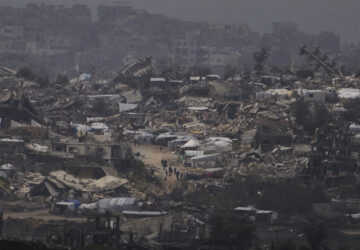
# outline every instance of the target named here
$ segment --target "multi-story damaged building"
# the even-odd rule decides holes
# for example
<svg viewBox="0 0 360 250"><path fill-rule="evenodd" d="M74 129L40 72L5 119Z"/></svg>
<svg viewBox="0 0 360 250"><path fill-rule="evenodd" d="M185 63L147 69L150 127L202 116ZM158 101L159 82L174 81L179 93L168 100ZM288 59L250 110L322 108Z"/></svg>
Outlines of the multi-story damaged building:
<svg viewBox="0 0 360 250"><path fill-rule="evenodd" d="M31 127L31 126L35 127L39 127L43 124L43 120L37 112L33 107L28 99L22 94L16 94L9 92L2 92L0 96L1 96L0 101L0 114L1 120L0 124L2 128L13 127L21 127L26 126Z"/></svg>
<svg viewBox="0 0 360 250"><path fill-rule="evenodd" d="M197 65L202 65L206 59L207 51L204 47L204 43L199 35L200 34L192 34L188 33L183 37L175 40L172 45L169 52L169 64L178 66L182 68L189 68L193 67Z"/></svg>
<svg viewBox="0 0 360 250"><path fill-rule="evenodd" d="M128 159L130 153L130 149L126 144L122 143L107 141L99 141L95 139L90 137L91 138L70 138L59 140L52 140L50 147L50 155L65 159L86 158L91 157L98 158L110 164L114 163L114 162Z"/></svg>
<svg viewBox="0 0 360 250"><path fill-rule="evenodd" d="M292 138L291 134L282 131L277 127L276 122L269 120L265 120L267 121L263 121L259 128L257 132L255 144L255 147L258 147L262 149L260 150L267 151L272 150L276 145L289 146L293 145L292 144Z"/></svg>

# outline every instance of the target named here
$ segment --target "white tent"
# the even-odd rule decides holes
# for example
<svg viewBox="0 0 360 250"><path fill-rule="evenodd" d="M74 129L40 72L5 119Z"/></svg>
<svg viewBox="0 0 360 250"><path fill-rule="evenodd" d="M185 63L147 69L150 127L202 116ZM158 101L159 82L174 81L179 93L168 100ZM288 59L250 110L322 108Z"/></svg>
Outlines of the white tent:
<svg viewBox="0 0 360 250"><path fill-rule="evenodd" d="M208 153L215 153L231 151L232 149L232 141L230 138L222 137L211 137L206 140L205 144L202 145L201 150L202 150Z"/></svg>
<svg viewBox="0 0 360 250"><path fill-rule="evenodd" d="M181 146L181 148L185 149L188 148L195 148L201 146L200 142L199 142L196 140L191 139L191 140L188 141L188 142Z"/></svg>

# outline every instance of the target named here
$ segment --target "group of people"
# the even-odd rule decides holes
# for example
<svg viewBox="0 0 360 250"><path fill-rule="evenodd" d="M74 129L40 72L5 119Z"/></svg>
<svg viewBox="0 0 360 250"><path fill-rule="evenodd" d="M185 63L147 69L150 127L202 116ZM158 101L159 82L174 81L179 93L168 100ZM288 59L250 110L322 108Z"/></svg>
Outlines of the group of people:
<svg viewBox="0 0 360 250"><path fill-rule="evenodd" d="M170 165L168 168L168 164L167 160L162 159L161 162L163 169L165 173L165 181L169 175L169 178L173 173L176 177L177 179L178 181L178 179L183 177L183 175L180 175L180 171L178 169L174 168L173 169Z"/></svg>
<svg viewBox="0 0 360 250"><path fill-rule="evenodd" d="M145 141L144 140L136 139L135 137L134 142L135 146L140 146L145 144Z"/></svg>

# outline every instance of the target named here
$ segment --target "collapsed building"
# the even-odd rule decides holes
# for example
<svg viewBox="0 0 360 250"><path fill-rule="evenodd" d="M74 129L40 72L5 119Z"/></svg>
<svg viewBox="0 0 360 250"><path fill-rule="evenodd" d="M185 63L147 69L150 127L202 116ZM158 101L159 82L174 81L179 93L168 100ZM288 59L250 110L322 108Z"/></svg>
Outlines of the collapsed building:
<svg viewBox="0 0 360 250"><path fill-rule="evenodd" d="M129 243L144 244L149 248L159 245L175 244L191 239L191 244L200 245L210 240L212 205L195 203L226 194L236 180L243 182L255 177L267 184L301 182L303 186L318 185L328 190L340 187L345 182L356 182L358 178L359 152L359 126L355 119L351 124L344 120L349 116L350 103L360 97L356 79L327 81L320 77L312 79L298 79L294 73L288 78L288 70L241 78L222 79L215 75L173 77L159 74L151 60L143 59L128 66L113 80L85 74L66 84L49 86L45 91L37 86L25 87L21 95L14 92L4 93L0 103L1 126L0 153L3 161L0 167L0 175L6 180L0 187L0 197L4 198L5 218L4 225L10 229L2 237L26 240L32 237L50 245L80 246L106 243L116 246ZM269 209L260 210L237 201L232 210L236 216L248 219L256 225L258 236L268 243L275 237L274 224L279 223L289 230L293 225L288 222L293 215ZM317 202L311 207L318 213L326 209L339 218L344 215L340 212L332 213L327 202ZM191 195L214 195L208 199L197 199L193 204L187 201ZM261 199L264 191L261 185L254 188L256 199ZM10 201L18 201L21 205L15 209ZM22 218L24 210L31 211L26 218ZM21 223L27 225L28 230L18 228ZM357 216L353 208L351 215Z"/></svg>
<svg viewBox="0 0 360 250"><path fill-rule="evenodd" d="M14 127L29 126L38 127L42 125L44 120L40 117L37 113L33 107L28 99L22 94L16 94L9 92L1 92L0 104L1 103L0 109L1 123L1 127L5 128L8 127Z"/></svg>
<svg viewBox="0 0 360 250"><path fill-rule="evenodd" d="M93 138L75 138L77 139L67 138L69 139L58 140L54 139L51 143L50 148L50 155L55 156L59 158L68 160L81 157L85 158L91 155L98 157L106 162L110 164L115 162L114 161L127 159L130 153L128 148L124 144L118 143L114 143L107 141L100 141Z"/></svg>

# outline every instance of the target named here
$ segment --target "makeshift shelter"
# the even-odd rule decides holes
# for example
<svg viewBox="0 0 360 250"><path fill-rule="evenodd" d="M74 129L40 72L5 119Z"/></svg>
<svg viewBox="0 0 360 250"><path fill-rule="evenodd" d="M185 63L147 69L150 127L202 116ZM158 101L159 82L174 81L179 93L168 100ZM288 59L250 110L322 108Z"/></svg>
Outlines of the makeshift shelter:
<svg viewBox="0 0 360 250"><path fill-rule="evenodd" d="M285 99L290 97L291 93L291 91L284 89L269 89L269 90L258 92L257 92L255 96L256 100L263 100L270 99L283 98Z"/></svg>
<svg viewBox="0 0 360 250"><path fill-rule="evenodd" d="M188 165L188 166L192 164L192 158L196 156L203 155L204 153L203 151L193 150L186 150L184 153L179 155L179 159L184 165Z"/></svg>
<svg viewBox="0 0 360 250"><path fill-rule="evenodd" d="M68 201L57 202L54 206L52 211L55 213L60 214L73 214L77 211L81 204L81 202L77 200L66 200Z"/></svg>
<svg viewBox="0 0 360 250"><path fill-rule="evenodd" d="M98 134L101 133L102 133L109 130L109 127L103 123L95 122L93 123L91 123L90 127L93 132Z"/></svg>
<svg viewBox="0 0 360 250"><path fill-rule="evenodd" d="M188 141L188 142L181 146L181 149L184 150L197 150L201 145L199 141L192 139Z"/></svg>
<svg viewBox="0 0 360 250"><path fill-rule="evenodd" d="M360 98L360 91L359 89L349 88L343 88L338 91L338 97L341 99L353 99Z"/></svg>
<svg viewBox="0 0 360 250"><path fill-rule="evenodd" d="M196 156L191 158L192 163L192 167L199 168L215 168L217 164L217 161L220 155L221 154L211 154L207 155L202 155Z"/></svg>
<svg viewBox="0 0 360 250"><path fill-rule="evenodd" d="M133 218L150 217L156 217L160 216L167 215L167 212L153 211L123 211L123 213L126 217Z"/></svg>
<svg viewBox="0 0 360 250"><path fill-rule="evenodd" d="M200 148L201 150L205 152L205 154L211 154L223 152L227 152L232 150L232 141L230 138L222 137L209 137L205 142Z"/></svg>
<svg viewBox="0 0 360 250"><path fill-rule="evenodd" d="M178 136L176 134L172 133L165 133L158 135L156 139L156 144L164 146L167 146L168 142L174 140L178 138Z"/></svg>
<svg viewBox="0 0 360 250"><path fill-rule="evenodd" d="M303 89L301 90L300 91L300 95L301 93L304 99L304 100L309 101L323 103L326 101L326 96L328 95L328 91L324 90L309 90Z"/></svg>
<svg viewBox="0 0 360 250"><path fill-rule="evenodd" d="M135 211L139 210L137 203L135 198L106 198L97 202L98 204L98 212L102 214L108 213L112 213L121 212L125 210L130 211Z"/></svg>
<svg viewBox="0 0 360 250"><path fill-rule="evenodd" d="M168 141L168 150L173 152L178 150L178 148L188 142L189 140L194 139L196 139L191 135L187 136L181 136L174 140L170 141Z"/></svg>
<svg viewBox="0 0 360 250"><path fill-rule="evenodd" d="M15 167L11 164L7 163L9 164L5 164L1 166L0 167L0 172L3 172L7 175L5 176L12 177L13 177L16 171Z"/></svg>
<svg viewBox="0 0 360 250"><path fill-rule="evenodd" d="M139 133L141 134L136 134L134 138L136 142L140 143L141 144L151 144L153 143L154 135L146 133Z"/></svg>

